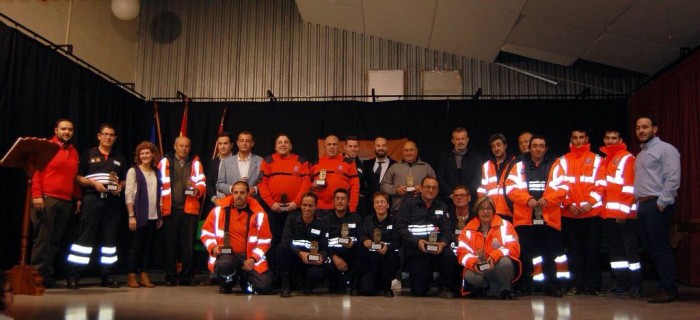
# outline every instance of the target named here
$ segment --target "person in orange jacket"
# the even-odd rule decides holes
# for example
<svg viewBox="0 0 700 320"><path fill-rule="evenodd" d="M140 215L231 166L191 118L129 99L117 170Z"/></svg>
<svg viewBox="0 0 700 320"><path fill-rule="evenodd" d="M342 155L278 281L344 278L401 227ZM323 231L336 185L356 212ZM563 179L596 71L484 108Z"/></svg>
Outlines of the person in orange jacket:
<svg viewBox="0 0 700 320"><path fill-rule="evenodd" d="M635 157L628 151L618 129L610 129L605 132L604 139L604 146L599 149L606 155L601 166L604 171L607 183L604 201L604 207L601 211L600 215L603 220L604 231L609 253L611 270L617 281L617 285L610 290L615 294L628 294L639 297L642 278L641 267L638 252L639 245L637 236L636 201L634 194L634 173Z"/></svg>
<svg viewBox="0 0 700 320"><path fill-rule="evenodd" d="M318 196L317 210L321 210L322 215L330 214L334 208L334 191L339 188L347 189L350 195L349 200L349 211L355 213L357 209L359 198L360 185L358 173L354 160L345 158L339 151L339 139L333 135L329 135L324 142L324 146L325 156L321 157L316 164L311 167L311 177L313 181L311 188Z"/></svg>
<svg viewBox="0 0 700 320"><path fill-rule="evenodd" d="M199 218L200 200L206 193L206 180L202 164L197 156L190 156L190 149L191 143L189 138L182 136L175 139L174 153L165 156L158 164L158 169L161 173L162 184L161 199L161 209L163 220L163 228L165 243L165 256L166 286L173 286L177 284L188 286L192 284L192 267L194 238ZM182 265L182 269L178 275L176 264L178 256Z"/></svg>
<svg viewBox="0 0 700 320"><path fill-rule="evenodd" d="M459 236L459 244L457 250L458 261L464 267L462 277L471 285L479 289L491 288L491 292L498 292L503 300L511 299L511 284L519 277L520 267L520 246L517 233L511 223L495 214L496 204L488 197L482 197L476 202L474 210L478 215L467 224L464 230ZM466 294L464 288L461 293Z"/></svg>
<svg viewBox="0 0 700 320"><path fill-rule="evenodd" d="M568 187L564 182L565 177L558 160L546 155L548 149L545 137L535 134L530 141L529 152L522 156L520 161L516 163L510 171L506 185L506 194L513 202L514 206L513 223L518 234L522 248L523 273L518 285L520 291L527 295L531 294L533 281L544 284L544 291L547 296L562 297L560 287L569 277L567 258L564 253L563 238L561 231L561 217L560 204L566 194Z"/></svg>
<svg viewBox="0 0 700 320"><path fill-rule="evenodd" d="M230 293L239 276L243 277L241 284L249 283L256 294L269 294L272 288L266 257L266 253L270 247L272 238L267 215L262 207L256 200L249 196L249 185L243 181L233 183L231 195L227 196L223 202L225 206L219 206L211 210L202 227L201 240L209 253L208 267L212 274L212 279L217 280L221 288L221 293Z"/></svg>
<svg viewBox="0 0 700 320"><path fill-rule="evenodd" d="M565 172L567 184L569 187L566 198L562 201L562 228L568 249L567 254L572 275L572 286L566 295L577 295L588 293L597 296L605 296L602 286L602 271L599 265L600 246L602 235L602 221L599 216L603 206L602 198L606 183L601 164L603 158L590 151L589 139L586 132L580 129L576 129L571 132L570 141L570 151L559 159L560 164Z"/></svg>
<svg viewBox="0 0 700 320"><path fill-rule="evenodd" d="M507 144L504 134L494 134L488 139L491 150L491 154L486 162L482 163L482 174L481 185L477 190L478 198L489 196L494 203L496 212L502 218L512 222L512 202L509 198L505 196L505 182L509 172L515 162L515 156L506 154Z"/></svg>

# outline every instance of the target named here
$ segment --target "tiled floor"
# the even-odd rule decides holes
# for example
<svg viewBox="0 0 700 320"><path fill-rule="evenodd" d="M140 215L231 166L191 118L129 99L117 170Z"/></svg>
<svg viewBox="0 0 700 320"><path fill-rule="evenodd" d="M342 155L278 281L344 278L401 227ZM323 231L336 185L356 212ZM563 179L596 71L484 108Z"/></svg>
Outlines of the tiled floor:
<svg viewBox="0 0 700 320"><path fill-rule="evenodd" d="M306 319L317 318L340 319L352 318L361 319L424 319L428 320L447 319L611 319L619 320L666 319L700 319L700 288L681 286L682 300L668 304L649 304L644 300L615 296L602 298L590 296L555 298L541 296L521 297L511 301L458 298L448 300L436 298L413 298L405 294L393 298L377 297L356 297L322 294L303 296L296 293L290 299L281 299L278 295L266 296L246 295L239 293L220 295L215 287L209 286L185 287L167 287L160 285L153 289L133 289L125 287L118 289L109 289L98 287L96 279L86 279L81 290L54 289L41 296L15 296L15 302L10 308L10 314L17 319L252 319Z"/></svg>

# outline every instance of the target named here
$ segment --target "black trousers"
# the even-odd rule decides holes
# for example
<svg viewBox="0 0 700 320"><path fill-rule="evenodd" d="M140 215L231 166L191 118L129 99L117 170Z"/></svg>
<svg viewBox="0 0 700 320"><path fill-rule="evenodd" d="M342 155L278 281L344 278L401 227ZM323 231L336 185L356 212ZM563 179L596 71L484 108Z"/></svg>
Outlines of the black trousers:
<svg viewBox="0 0 700 320"><path fill-rule="evenodd" d="M674 255L669 240L671 226L675 210L675 205L667 206L662 213L658 208L655 199L638 203L638 214L639 234L645 249L656 267L659 279L658 288L667 290L671 292L677 292L676 279L677 281L677 273Z"/></svg>
<svg viewBox="0 0 700 320"><path fill-rule="evenodd" d="M351 248L334 248L333 251L348 264L348 271L340 271L333 262L332 260L326 264L326 277L328 281L330 291L347 289L347 285L356 286L359 279L359 274L358 270L360 267L358 264L361 246L357 241Z"/></svg>
<svg viewBox="0 0 700 320"><path fill-rule="evenodd" d="M31 260L31 265L45 278L53 277L54 270L53 265L56 254L58 250L66 223L70 217L72 206L72 201L64 200L48 196L43 197L45 206L44 210L31 209L31 220L33 224L33 240Z"/></svg>
<svg viewBox="0 0 700 320"><path fill-rule="evenodd" d="M619 222L614 219L603 219L603 223L606 236L611 266L611 270L617 281L617 287L621 289L627 290L631 287L640 287L642 279L641 268L638 251L639 245L637 234L637 219L625 219Z"/></svg>
<svg viewBox="0 0 700 320"><path fill-rule="evenodd" d="M365 249L360 261L363 261L360 272L359 292L364 295L374 295L380 290L385 289L385 286L389 285L394 278L399 268L399 259L397 251L388 251L383 255L376 252Z"/></svg>
<svg viewBox="0 0 700 320"><path fill-rule="evenodd" d="M266 212L269 212L268 219L272 235L272 239L271 246L269 250L270 253L276 253L278 247L281 240L284 227L287 217L294 212L281 212L279 213L268 210L268 208L265 204ZM278 258L276 254L271 254L267 257L270 268L273 272L278 273L279 271L279 267Z"/></svg>
<svg viewBox="0 0 700 320"><path fill-rule="evenodd" d="M558 288L561 284L557 276L557 272L555 260L556 258L564 255L563 237L562 232L546 225L523 225L514 227L519 238L521 246L521 253L520 258L522 265L522 273L518 283L527 286L532 285L533 259L538 257L542 257L542 269L544 276L544 285L550 288Z"/></svg>
<svg viewBox="0 0 700 320"><path fill-rule="evenodd" d="M324 265L312 265L303 263L297 254L288 246L278 246L276 253L275 251L278 261L278 268L281 277L290 277L290 279L300 279L306 283L308 289L313 289L317 283L323 281L325 274L325 269Z"/></svg>
<svg viewBox="0 0 700 320"><path fill-rule="evenodd" d="M430 282L432 279L433 270L439 271L439 277L437 280L437 287L452 291L456 291L455 285L455 281L453 281L454 269L457 265L457 260L455 255L447 245L440 254L425 253L412 251L405 253L405 264L409 273L411 283L410 287L412 295L417 296L426 296L430 289Z"/></svg>
<svg viewBox="0 0 700 320"><path fill-rule="evenodd" d="M163 217L163 227L165 246L165 257L166 261L165 266L166 276L166 280L176 280L178 277L181 282L190 282L192 278L192 272L193 250L194 238L198 222L198 215L191 214L187 214L179 210L174 210L170 215ZM176 266L179 259L182 265L182 269L179 275L177 272Z"/></svg>
<svg viewBox="0 0 700 320"><path fill-rule="evenodd" d="M602 271L600 267L600 248L603 232L602 225L602 221L599 217L583 218L579 219L562 217L562 230L565 236L568 247L567 255L569 263L569 269L573 277L572 282L579 290L597 291L601 290L602 284Z"/></svg>
<svg viewBox="0 0 700 320"><path fill-rule="evenodd" d="M128 273L144 272L148 272L149 270L151 258L154 251L155 238L157 230L157 224L158 220L148 220L147 225L138 228L132 232L130 230L131 240L128 257Z"/></svg>
<svg viewBox="0 0 700 320"><path fill-rule="evenodd" d="M232 274L235 272L240 275L241 284L249 283L253 288L254 291L259 294L269 294L272 290L271 280L267 271L262 273L257 272L255 269L248 271L241 270L247 257L243 254L227 254L218 256L214 268L214 275L221 279L219 283L220 286L229 286L229 288L233 287L236 283L224 281L223 278Z"/></svg>
<svg viewBox="0 0 700 320"><path fill-rule="evenodd" d="M101 198L99 193L95 193L91 192L86 194L83 198L80 220L80 225L77 240L70 246L68 260L69 266L68 279L78 279L82 270L88 265L93 248L96 244L101 243L101 247L99 248L102 279L104 280L112 276L116 270L117 254L116 249L120 215L123 202L122 198L110 194L105 198Z"/></svg>

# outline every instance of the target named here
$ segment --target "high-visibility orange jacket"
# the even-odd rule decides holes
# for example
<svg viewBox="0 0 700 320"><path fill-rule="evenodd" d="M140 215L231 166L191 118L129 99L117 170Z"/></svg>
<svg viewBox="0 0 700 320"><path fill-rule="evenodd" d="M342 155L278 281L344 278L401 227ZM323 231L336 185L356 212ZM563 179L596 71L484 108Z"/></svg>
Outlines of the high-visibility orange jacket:
<svg viewBox="0 0 700 320"><path fill-rule="evenodd" d="M259 194L268 206L281 201L281 194L287 194L287 202L295 202L297 206L301 206L302 195L309 190L310 185L309 170L308 162L302 157L295 154L291 154L284 158L275 152L274 154L265 157L261 164L262 180L258 185Z"/></svg>
<svg viewBox="0 0 700 320"><path fill-rule="evenodd" d="M538 165L534 164L529 155L525 155L522 160L516 163L511 170L506 183L506 191L507 195L513 202L514 207L513 218L513 223L515 226L528 225L533 225L533 219L532 215L533 209L528 206L529 199L540 200L530 195L531 189L540 188L539 192L543 192L541 197L547 201L547 205L542 210L544 220L547 225L557 230L561 230L561 213L560 204L566 195L569 186L564 183L564 173L559 163L559 159L553 161L546 158L543 162ZM549 167L548 173L546 181L529 181L528 173L531 167L535 169L544 171Z"/></svg>
<svg viewBox="0 0 700 320"><path fill-rule="evenodd" d="M570 144L570 152L561 157L559 161L566 177L565 180L569 188L566 198L562 202L562 216L569 218L586 218L598 216L603 206L602 198L604 193L605 181L604 172L601 165L603 159L590 151L590 145L588 143L580 147L576 147ZM568 209L570 205L574 204L580 207L589 202L592 206L592 209L585 213L577 215L572 214Z"/></svg>
<svg viewBox="0 0 700 320"><path fill-rule="evenodd" d="M267 215L259 203L251 197L247 198L247 209L238 210L236 207L230 207L229 238L233 253L246 254L246 258L255 260L254 270L261 274L269 269L265 256L271 245L272 236ZM213 249L218 245L223 245L226 213L225 207L218 206L211 210L203 225L200 239L210 254L208 264L209 271L213 272L215 263L217 257L212 254ZM222 202L230 205L233 196L229 195ZM247 238L246 235L246 222L249 214L251 215L249 221Z"/></svg>
<svg viewBox="0 0 700 320"><path fill-rule="evenodd" d="M514 156L507 157L499 166L493 158L485 162L482 166L482 175L481 184L477 191L479 198L486 196L490 197L495 205L496 213L508 216L513 216L512 212L507 202L508 201L504 193L505 189L505 182L508 176L507 168L510 163L514 160ZM498 174L499 170L502 171L500 175Z"/></svg>
<svg viewBox="0 0 700 320"><path fill-rule="evenodd" d="M190 180L195 188L199 191L197 197L186 195L185 197L184 212L188 214L199 215L200 203L199 198L203 197L206 193L206 188L205 177L203 167L197 156L194 156L191 161L191 167ZM162 216L169 216L172 210L172 195L170 167L172 159L168 157L164 157L158 164L158 168L161 173L162 184L161 199L161 208Z"/></svg>
<svg viewBox="0 0 700 320"><path fill-rule="evenodd" d="M486 236L479 230L480 224L478 217L472 219L466 226L464 230L460 233L457 251L458 262L467 270L477 271L475 265L478 261L477 250L483 249L486 259L491 258L495 265L502 257L507 256L519 264L520 246L517 234L512 224L496 215L494 215L492 219L490 228Z"/></svg>
<svg viewBox="0 0 700 320"><path fill-rule="evenodd" d="M325 169L327 174L326 179L326 187L316 192L318 199L317 208L325 210L334 209L333 205L334 193L336 189L341 188L348 190L350 198L348 204L351 212L356 212L359 198L360 183L355 161L347 158L339 154L332 158L325 156L321 157L317 163L311 168L312 180L318 180L320 170Z"/></svg>
<svg viewBox="0 0 700 320"><path fill-rule="evenodd" d="M604 199L604 207L599 214L603 218L636 218L636 201L634 197L634 169L635 157L628 151L625 143L601 147L600 150L607 155L602 164L607 184Z"/></svg>

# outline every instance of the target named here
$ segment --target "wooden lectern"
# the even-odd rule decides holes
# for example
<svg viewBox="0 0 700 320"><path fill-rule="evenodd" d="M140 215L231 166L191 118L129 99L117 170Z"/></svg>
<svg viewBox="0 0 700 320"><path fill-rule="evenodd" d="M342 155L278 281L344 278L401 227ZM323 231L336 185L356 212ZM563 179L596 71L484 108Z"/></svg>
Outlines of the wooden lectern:
<svg viewBox="0 0 700 320"><path fill-rule="evenodd" d="M31 192L32 177L35 171L43 169L59 150L59 146L46 139L28 137L30 138L18 138L14 144L0 161L0 166L22 169L26 172L27 178L27 186L24 207L21 238L20 257L19 264L13 267L9 273L9 277L15 294L42 295L46 289L43 286L43 279L32 266L26 264L29 232Z"/></svg>

